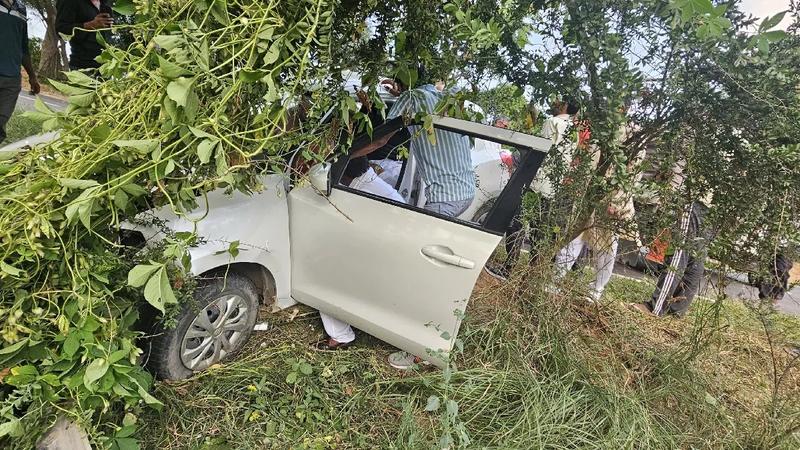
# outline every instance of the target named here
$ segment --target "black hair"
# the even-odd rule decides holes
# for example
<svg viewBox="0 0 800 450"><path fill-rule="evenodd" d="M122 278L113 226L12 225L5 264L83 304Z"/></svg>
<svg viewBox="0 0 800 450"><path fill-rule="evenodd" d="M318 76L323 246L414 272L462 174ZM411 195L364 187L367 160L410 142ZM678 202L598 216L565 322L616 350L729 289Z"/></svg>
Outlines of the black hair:
<svg viewBox="0 0 800 450"><path fill-rule="evenodd" d="M580 109L578 102L576 101L574 97L566 97L562 100L567 106L567 111L566 109L567 114L572 115L574 115L578 113Z"/></svg>

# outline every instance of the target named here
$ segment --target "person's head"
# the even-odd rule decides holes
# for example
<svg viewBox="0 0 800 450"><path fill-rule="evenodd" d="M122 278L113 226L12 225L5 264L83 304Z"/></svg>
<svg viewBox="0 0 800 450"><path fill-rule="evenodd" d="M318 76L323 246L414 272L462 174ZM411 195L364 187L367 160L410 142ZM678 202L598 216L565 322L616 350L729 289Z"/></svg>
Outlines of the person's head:
<svg viewBox="0 0 800 450"><path fill-rule="evenodd" d="M577 102L571 97L564 97L553 102L551 106L553 115L561 115L566 114L571 116L577 114L579 111L579 107Z"/></svg>
<svg viewBox="0 0 800 450"><path fill-rule="evenodd" d="M510 122L508 117L503 115L500 115L495 118L494 123L493 125L496 127L506 129L504 128L508 128Z"/></svg>

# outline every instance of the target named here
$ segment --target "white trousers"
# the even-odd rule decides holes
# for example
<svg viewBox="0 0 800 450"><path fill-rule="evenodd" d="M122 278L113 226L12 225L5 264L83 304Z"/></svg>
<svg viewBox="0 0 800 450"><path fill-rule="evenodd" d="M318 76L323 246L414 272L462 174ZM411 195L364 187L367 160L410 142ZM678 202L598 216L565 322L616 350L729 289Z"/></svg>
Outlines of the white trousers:
<svg viewBox="0 0 800 450"><path fill-rule="evenodd" d="M330 338L340 343L348 343L355 340L355 335L351 326L345 322L339 320L320 311L320 317L322 321L325 331Z"/></svg>
<svg viewBox="0 0 800 450"><path fill-rule="evenodd" d="M600 298L607 284L611 279L618 248L618 236L614 235L610 244L610 248L605 249L599 248L594 248L595 263L594 267L596 272L594 281L590 284L591 294L596 300ZM573 240L566 246L560 250L556 257L556 279L562 279L573 266L585 246L590 247L589 243L581 235Z"/></svg>

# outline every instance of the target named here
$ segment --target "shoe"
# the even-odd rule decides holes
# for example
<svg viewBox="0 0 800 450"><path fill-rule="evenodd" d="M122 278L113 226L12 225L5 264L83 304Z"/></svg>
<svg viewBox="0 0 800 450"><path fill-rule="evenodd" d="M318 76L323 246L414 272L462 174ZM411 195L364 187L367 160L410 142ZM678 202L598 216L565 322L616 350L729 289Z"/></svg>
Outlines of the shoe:
<svg viewBox="0 0 800 450"><path fill-rule="evenodd" d="M508 269L504 265L488 263L484 267L484 271L489 275L498 280L503 281L507 281L510 274Z"/></svg>
<svg viewBox="0 0 800 450"><path fill-rule="evenodd" d="M650 307L645 303L628 303L627 307L633 311L639 312L648 316L656 316L652 311Z"/></svg>
<svg viewBox="0 0 800 450"><path fill-rule="evenodd" d="M334 340L330 338L326 338L311 344L311 349L318 351L331 351L346 350L350 346L352 342L342 343Z"/></svg>
<svg viewBox="0 0 800 450"><path fill-rule="evenodd" d="M399 351L389 355L388 362L393 368L400 370L408 370L418 365L429 365L430 363L421 359L421 358L404 351Z"/></svg>

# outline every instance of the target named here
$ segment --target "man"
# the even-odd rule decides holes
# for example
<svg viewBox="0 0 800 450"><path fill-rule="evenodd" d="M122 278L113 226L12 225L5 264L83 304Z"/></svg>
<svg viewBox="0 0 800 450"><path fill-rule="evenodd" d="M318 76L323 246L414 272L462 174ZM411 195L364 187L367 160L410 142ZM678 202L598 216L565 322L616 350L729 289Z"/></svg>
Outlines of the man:
<svg viewBox="0 0 800 450"><path fill-rule="evenodd" d="M569 98L564 98L553 103L552 108L553 115L544 122L542 127L541 136L552 141L554 150L549 153L556 159L548 159L538 172L531 185L532 190L540 196L542 211L549 210L555 194L551 181L553 165L558 164L568 169L572 163L575 143L565 139L566 133L573 124L573 117L579 110L577 102ZM489 275L501 280L506 280L517 261L519 257L521 247L524 240L523 225L521 217L522 205L520 207L506 232L506 244L507 258L502 265L488 265L484 268Z"/></svg>
<svg viewBox="0 0 800 450"><path fill-rule="evenodd" d="M426 202L424 209L444 216L457 217L469 207L475 195L475 176L472 168L471 145L468 136L437 129L434 132L435 144L431 142L422 126L408 126L411 137L411 146L410 151L419 168L421 176L426 185L425 190ZM419 113L435 114L438 103L442 100L445 94L438 91L433 84L425 84L415 89L404 92L390 110L387 116L387 121L403 115L414 116Z"/></svg>
<svg viewBox="0 0 800 450"><path fill-rule="evenodd" d="M19 0L0 0L0 53L0 144L6 139L5 127L15 108L18 95L21 89L21 79L20 66L24 67L28 75L32 94L39 94L40 86L29 55L28 43L26 10Z"/></svg>
<svg viewBox="0 0 800 450"><path fill-rule="evenodd" d="M69 65L71 70L88 69L97 69L100 65L95 59L100 55L102 48L96 37L96 30L102 30L101 33L107 41L110 37L109 29L113 24L111 0L57 0L56 28L59 33L72 37L69 41L71 51Z"/></svg>
<svg viewBox="0 0 800 450"><path fill-rule="evenodd" d="M474 173L472 167L471 144L468 136L437 129L434 130L434 142L430 140L425 130L418 126L410 126L409 130L411 137L410 155L416 160L422 179L425 183L425 209L437 214L450 217L457 217L468 209L474 198L476 189ZM387 115L387 120L406 115L412 117L419 113L433 114L437 112L436 107L446 94L437 89L433 84L424 84L416 88L402 93ZM389 355L388 362L393 368L407 370L424 361L418 357L402 350Z"/></svg>
<svg viewBox="0 0 800 450"><path fill-rule="evenodd" d="M650 299L643 303L631 304L630 307L647 315L662 316L670 314L680 318L685 315L699 290L704 272L704 263L707 255L708 233L703 227L703 222L711 202L711 194L709 193L698 201L691 201L684 209L677 223L677 232L671 241L675 242L674 253L666 259L667 267L659 277L656 288ZM685 178L684 171L685 162L681 161L673 167L673 177L671 183L674 190L684 185Z"/></svg>

